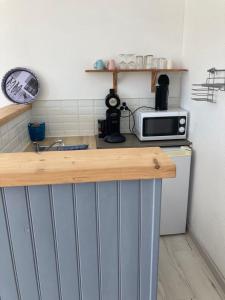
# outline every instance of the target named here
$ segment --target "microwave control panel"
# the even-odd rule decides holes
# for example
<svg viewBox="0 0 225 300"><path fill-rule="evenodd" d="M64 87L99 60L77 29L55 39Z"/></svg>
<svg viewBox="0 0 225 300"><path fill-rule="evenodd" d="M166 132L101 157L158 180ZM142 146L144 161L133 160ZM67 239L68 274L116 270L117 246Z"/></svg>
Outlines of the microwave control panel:
<svg viewBox="0 0 225 300"><path fill-rule="evenodd" d="M187 117L183 116L179 118L179 124L178 128L179 126L178 131L179 135L184 135L186 131L186 118Z"/></svg>

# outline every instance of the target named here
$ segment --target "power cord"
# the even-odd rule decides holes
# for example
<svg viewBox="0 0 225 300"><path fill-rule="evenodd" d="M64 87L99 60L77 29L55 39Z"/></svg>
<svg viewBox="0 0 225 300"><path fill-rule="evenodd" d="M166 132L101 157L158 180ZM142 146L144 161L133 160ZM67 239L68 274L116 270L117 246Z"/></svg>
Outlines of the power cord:
<svg viewBox="0 0 225 300"><path fill-rule="evenodd" d="M143 108L151 109L155 109L154 107L148 106L143 106L139 107L133 111L132 112L128 106L127 106L126 102L123 102L121 107L120 108L121 111L127 111L130 113L126 116L121 116L121 118L129 118L129 129L131 134L134 134L135 122L135 116L134 116L137 111ZM133 119L133 125L131 130L131 128L131 115Z"/></svg>

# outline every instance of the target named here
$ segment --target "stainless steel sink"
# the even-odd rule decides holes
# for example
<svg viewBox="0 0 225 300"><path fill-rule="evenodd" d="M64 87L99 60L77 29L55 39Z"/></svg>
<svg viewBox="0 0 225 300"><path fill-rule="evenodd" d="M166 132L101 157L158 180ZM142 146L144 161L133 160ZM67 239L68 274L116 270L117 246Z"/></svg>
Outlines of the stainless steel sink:
<svg viewBox="0 0 225 300"><path fill-rule="evenodd" d="M39 150L40 152L45 151L67 151L80 150L84 150L88 149L88 145L86 144L80 144L78 145L64 145L54 146L49 149L49 146L39 146Z"/></svg>
<svg viewBox="0 0 225 300"><path fill-rule="evenodd" d="M33 143L36 152L53 151L71 151L80 150L84 150L88 149L89 145L87 144L69 145L64 145L63 141L61 140L56 140L55 142L50 145L43 145L45 146L38 144L40 143L35 142Z"/></svg>

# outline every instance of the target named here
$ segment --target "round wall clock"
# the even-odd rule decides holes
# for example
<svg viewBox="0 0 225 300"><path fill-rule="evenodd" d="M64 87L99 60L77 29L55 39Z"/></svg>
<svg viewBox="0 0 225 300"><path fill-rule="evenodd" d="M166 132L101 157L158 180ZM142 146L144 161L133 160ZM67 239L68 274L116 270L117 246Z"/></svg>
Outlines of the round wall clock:
<svg viewBox="0 0 225 300"><path fill-rule="evenodd" d="M7 72L2 81L2 90L6 97L10 100L16 103L22 104L29 103L33 102L36 98L38 94L39 89L39 85L37 77L29 70L25 68L15 68Z"/></svg>

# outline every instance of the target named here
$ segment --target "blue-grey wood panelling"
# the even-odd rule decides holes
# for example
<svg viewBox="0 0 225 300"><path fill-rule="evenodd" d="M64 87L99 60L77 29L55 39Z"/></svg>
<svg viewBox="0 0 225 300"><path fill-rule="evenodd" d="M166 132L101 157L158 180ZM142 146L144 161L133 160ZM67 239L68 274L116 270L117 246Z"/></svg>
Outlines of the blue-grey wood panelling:
<svg viewBox="0 0 225 300"><path fill-rule="evenodd" d="M161 180L149 180L147 181L131 181L60 185L10 188L1 189L0 198L0 292L1 300L74 300L156 300L157 290L157 273L158 259Z"/></svg>
<svg viewBox="0 0 225 300"><path fill-rule="evenodd" d="M97 229L96 218L95 202L96 194L96 187L94 183L90 183L88 184L84 183L75 186L76 191L77 203L78 227L78 236L80 248L80 262L81 278L82 298L85 299L95 300L99 300L99 285L100 285L98 273L99 273L98 264L97 241L97 236L96 227Z"/></svg>
<svg viewBox="0 0 225 300"><path fill-rule="evenodd" d="M118 183L116 182L110 182L106 183L101 183L97 185L97 212L99 215L99 231L100 253L101 279L101 289L102 299L115 300L115 296L118 300L119 293L118 270L118 258L119 252L118 245L119 247L118 238L118 205L117 201Z"/></svg>
<svg viewBox="0 0 225 300"><path fill-rule="evenodd" d="M141 230L140 245L141 243L140 250L140 300L148 300L150 293L150 274L151 260L149 259L146 260L146 256L150 258L152 241L153 240L152 231L152 219L154 211L153 210L153 201L148 201L153 195L154 187L153 182L147 182L143 181L140 183L141 187L141 203L140 201L141 207L140 206L141 214Z"/></svg>
<svg viewBox="0 0 225 300"><path fill-rule="evenodd" d="M162 182L163 181L159 180L154 182L156 182L153 187L153 193L151 198L153 203L153 209L152 214L150 217L152 221L151 228L151 235L152 237L150 261L151 261L150 270L150 299L157 299L157 286L158 270L159 252L159 248L160 226L161 204L161 200ZM149 189L146 187L146 183L145 181L145 188Z"/></svg>
<svg viewBox="0 0 225 300"><path fill-rule="evenodd" d="M18 188L6 188L5 191L6 204L8 213L9 223L10 228L11 232L12 244L14 252L18 277L19 284L21 296L22 299L27 300L33 299L38 300L37 283L36 285L35 271L32 250L31 237L29 223L26 206L26 201L25 190L22 186Z"/></svg>
<svg viewBox="0 0 225 300"><path fill-rule="evenodd" d="M121 231L121 240L120 244L121 250L121 284L122 290L121 292L122 300L130 299L131 300L137 300L138 298L139 267L138 265L139 233L138 226L139 212L140 198L139 181L125 181L121 183L121 199L120 204L121 210L120 214L121 226L120 233Z"/></svg>
<svg viewBox="0 0 225 300"><path fill-rule="evenodd" d="M11 235L7 233L7 220L8 218L7 213L5 205L5 200L3 199L4 195L3 196L3 189L0 195L0 294L1 298L5 300L9 300L20 299L20 292L17 285L17 270L13 268L15 268L14 257L14 253L13 249L10 249L10 245Z"/></svg>
<svg viewBox="0 0 225 300"><path fill-rule="evenodd" d="M74 213L76 213L74 209L73 189L72 185L67 185L59 186L57 185L52 187L52 207L54 218L55 225L56 229L56 235L58 256L59 262L59 270L61 285L62 294L65 299L79 299L79 283L78 279L77 256L76 246L75 227L75 222Z"/></svg>
<svg viewBox="0 0 225 300"><path fill-rule="evenodd" d="M33 224L38 266L42 299L45 300L54 300L60 299L59 297L60 283L58 283L57 276L56 259L54 249L54 245L52 225L51 218L50 203L49 198L49 190L48 186L33 186L28 188L29 198L31 206L32 220Z"/></svg>

